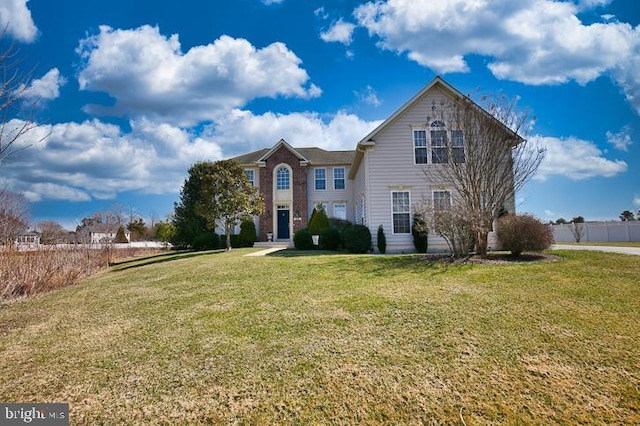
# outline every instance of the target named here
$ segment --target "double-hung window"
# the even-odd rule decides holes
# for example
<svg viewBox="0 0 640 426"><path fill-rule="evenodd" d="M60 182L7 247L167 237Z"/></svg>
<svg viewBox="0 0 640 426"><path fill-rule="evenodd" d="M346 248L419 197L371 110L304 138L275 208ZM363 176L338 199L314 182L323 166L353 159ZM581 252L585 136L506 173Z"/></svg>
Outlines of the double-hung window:
<svg viewBox="0 0 640 426"><path fill-rule="evenodd" d="M437 120L432 123L430 127L431 147L432 164L448 163L447 133L445 125L442 121Z"/></svg>
<svg viewBox="0 0 640 426"><path fill-rule="evenodd" d="M393 232L395 234L409 234L411 230L410 223L410 195L409 191L394 191L391 193L392 197Z"/></svg>
<svg viewBox="0 0 640 426"><path fill-rule="evenodd" d="M413 133L414 148L415 164L428 164L428 150L426 136L426 130L414 130Z"/></svg>
<svg viewBox="0 0 640 426"><path fill-rule="evenodd" d="M250 169L246 169L248 170L244 170L244 172L250 182L252 186L255 186L255 171Z"/></svg>
<svg viewBox="0 0 640 426"><path fill-rule="evenodd" d="M343 167L337 167L333 169L334 190L341 190L345 189L346 185L345 184L345 168Z"/></svg>
<svg viewBox="0 0 640 426"><path fill-rule="evenodd" d="M316 168L315 171L315 190L325 190L326 188L326 169L322 168Z"/></svg>
<svg viewBox="0 0 640 426"><path fill-rule="evenodd" d="M458 163L465 163L464 142L463 130L451 130L451 144L452 158L453 162Z"/></svg>
<svg viewBox="0 0 640 426"><path fill-rule="evenodd" d="M346 220L347 216L346 207L346 203L335 203L333 207L333 215L334 217L339 219Z"/></svg>
<svg viewBox="0 0 640 426"><path fill-rule="evenodd" d="M288 190L290 187L290 174L289 170L285 167L281 167L277 170L276 179L276 186L277 190Z"/></svg>

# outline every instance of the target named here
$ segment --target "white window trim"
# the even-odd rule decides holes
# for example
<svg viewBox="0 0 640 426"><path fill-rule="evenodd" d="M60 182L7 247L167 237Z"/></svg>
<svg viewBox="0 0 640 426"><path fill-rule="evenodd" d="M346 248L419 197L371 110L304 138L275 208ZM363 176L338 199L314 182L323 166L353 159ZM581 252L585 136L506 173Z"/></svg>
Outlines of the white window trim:
<svg viewBox="0 0 640 426"><path fill-rule="evenodd" d="M317 167L319 168L314 168L314 190L317 191L326 191L327 189L327 169L322 167ZM319 180L317 177L316 172L320 170L324 170L324 180L325 186L324 184L324 189L318 189L317 184Z"/></svg>
<svg viewBox="0 0 640 426"><path fill-rule="evenodd" d="M344 167L334 167L332 171L333 189L336 190L343 191L341 190L346 190L347 185L346 178L346 168ZM335 171L340 168L343 172L343 176L341 179L344 183L344 188L336 188L336 180Z"/></svg>
<svg viewBox="0 0 640 426"><path fill-rule="evenodd" d="M284 163L279 163L273 170L273 187L275 191L291 191L293 182L293 173L292 169L288 164ZM278 171L282 168L288 169L289 181L289 187L284 189L278 189Z"/></svg>
<svg viewBox="0 0 640 426"><path fill-rule="evenodd" d="M412 154L414 165L421 166L428 164L430 164L430 154L428 133L428 129L423 126L412 126L411 131L411 140ZM416 160L416 156L415 133L416 131L425 131L425 141L426 145L419 148L425 148L427 153L427 163L418 163Z"/></svg>
<svg viewBox="0 0 640 426"><path fill-rule="evenodd" d="M251 169L245 169L244 171L248 178L252 186L256 186L255 183L255 170ZM251 177L248 176L250 173Z"/></svg>
<svg viewBox="0 0 640 426"><path fill-rule="evenodd" d="M392 235L411 235L411 225L412 221L411 206L412 206L411 199L411 191L403 189L396 189L390 191L390 199L391 221L391 229ZM405 233L406 232L395 232L394 221L393 222L395 211L394 213L393 196L394 193L408 193L409 203L409 212L408 210L409 218L409 231ZM407 212L398 213L396 214L407 214Z"/></svg>
<svg viewBox="0 0 640 426"><path fill-rule="evenodd" d="M334 202L333 205L333 217L335 217L340 219L347 220L347 202ZM344 218L340 218L336 215L336 206L344 206Z"/></svg>

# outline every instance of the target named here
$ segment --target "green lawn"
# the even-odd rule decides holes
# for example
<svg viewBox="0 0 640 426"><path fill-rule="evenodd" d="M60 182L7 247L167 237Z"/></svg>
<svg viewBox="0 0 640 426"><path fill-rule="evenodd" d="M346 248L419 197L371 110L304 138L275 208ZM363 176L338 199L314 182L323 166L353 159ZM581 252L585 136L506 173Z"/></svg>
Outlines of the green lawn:
<svg viewBox="0 0 640 426"><path fill-rule="evenodd" d="M491 265L432 264L411 256L324 255L298 256L291 252L267 257L241 257L252 249L232 251L160 255L146 260L123 263L78 285L28 300L0 305L0 401L69 402L72 424L196 423L287 424L440 424L588 424L640 424L640 257L590 252L555 252L562 257L556 262Z"/></svg>

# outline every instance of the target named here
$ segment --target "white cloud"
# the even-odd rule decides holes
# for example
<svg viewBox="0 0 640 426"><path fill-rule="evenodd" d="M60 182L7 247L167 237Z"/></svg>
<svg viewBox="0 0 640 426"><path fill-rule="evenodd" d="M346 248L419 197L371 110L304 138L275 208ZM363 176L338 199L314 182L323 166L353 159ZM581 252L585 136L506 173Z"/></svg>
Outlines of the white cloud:
<svg viewBox="0 0 640 426"><path fill-rule="evenodd" d="M355 143L381 123L380 121L364 121L354 115L339 111L336 115L324 119L319 114L310 112L286 114L277 114L270 112L260 115L256 115L249 111L235 109L232 113L220 118L205 134L224 148L225 156L232 156L263 148L270 147L283 137L291 146L304 147L316 146L329 150L353 150Z"/></svg>
<svg viewBox="0 0 640 426"><path fill-rule="evenodd" d="M627 126L624 126L618 133L614 133L609 131L606 132L607 141L617 149L623 151L628 151L628 147L633 143L631 137L630 133L631 129Z"/></svg>
<svg viewBox="0 0 640 426"><path fill-rule="evenodd" d="M627 171L627 164L621 160L610 160L604 157L602 151L592 142L572 137L564 139L552 137L539 137L538 141L542 147L546 148L546 155L538 170L535 179L544 180L553 175L565 176L573 180L581 180L596 177L611 177Z"/></svg>
<svg viewBox="0 0 640 426"><path fill-rule="evenodd" d="M38 30L32 19L31 13L27 6L28 0L3 0L0 4L0 28L7 29L8 34L17 40L24 42L30 42L34 41L38 34Z"/></svg>
<svg viewBox="0 0 640 426"><path fill-rule="evenodd" d="M64 123L40 126L17 141L16 148L32 145L15 153L2 166L3 174L0 178L0 186L24 193L31 201L52 200L85 201L93 199L113 199L119 193L130 191L153 194L177 193L185 178L188 168L196 161L215 161L273 145L281 138L298 147L318 146L329 150L352 150L356 142L381 123L363 121L356 116L342 112L326 117L313 113L276 114L270 113L255 116L252 112L235 109L228 113L219 115L214 123L198 134L171 125L142 118L130 121L131 132L126 133L119 127L96 119L78 123ZM9 125L20 125L19 120L13 120ZM44 139L40 144L33 141Z"/></svg>
<svg viewBox="0 0 640 426"><path fill-rule="evenodd" d="M123 133L119 127L96 120L86 121L82 123L64 123L40 126L18 141L16 147L26 146L31 141L38 140L49 134L43 142L32 144L29 148L15 152L3 166L3 176L0 180L0 185L8 185L14 190L25 193L32 202L47 199L77 201L85 201L91 199L113 199L119 192L132 191L155 194L178 192L188 169L194 162L204 160L217 160L222 158L220 147L212 141L167 124L153 123L143 118L130 123L132 129L131 133ZM15 119L12 125L19 124Z"/></svg>
<svg viewBox="0 0 640 426"><path fill-rule="evenodd" d="M33 80L22 94L23 98L30 101L51 100L58 98L60 94L60 87L67 83L66 79L62 76L57 68L53 68L42 77L43 78Z"/></svg>
<svg viewBox="0 0 640 426"><path fill-rule="evenodd" d="M517 81L529 84L559 84L572 80L585 85L607 71L618 70L617 82L627 90L625 84L633 87L632 94L638 95L637 62L640 55L640 27L634 28L626 23L613 22L585 25L578 18L579 9L604 5L608 1L594 0L580 2L579 6L573 3L548 0L493 0L386 0L367 3L356 8L354 14L359 24L367 29L370 35L379 37L379 47L406 54L409 58L440 73L470 71L465 56L476 54L492 58L487 65L497 78Z"/></svg>
<svg viewBox="0 0 640 426"><path fill-rule="evenodd" d="M282 2L285 0L262 0L262 2L266 5L270 5L283 3Z"/></svg>
<svg viewBox="0 0 640 426"><path fill-rule="evenodd" d="M282 43L277 42L258 49L246 40L222 36L210 44L191 48L188 52L182 54L177 34L165 38L156 27L144 26L131 30L116 30L103 25L98 34L82 40L77 50L84 62L78 77L80 89L106 92L116 99L114 108L119 113L134 117L145 116L158 121L166 121L184 126L210 120L216 112L242 106L251 100L260 97L274 97L278 96L308 98L318 96L322 91L309 81L308 73L301 67L301 60ZM100 113L110 109L93 105L87 108L87 112Z"/></svg>
<svg viewBox="0 0 640 426"><path fill-rule="evenodd" d="M640 195L636 195L638 194L634 195L634 198L632 202L634 206L639 207L640 207Z"/></svg>
<svg viewBox="0 0 640 426"><path fill-rule="evenodd" d="M381 102L377 96L377 94L371 86L367 86L363 92L355 91L354 93L359 100L361 102L372 105L376 107L380 106Z"/></svg>
<svg viewBox="0 0 640 426"><path fill-rule="evenodd" d="M586 10L595 8L605 6L611 3L613 1L611 0L577 0L577 6L579 10Z"/></svg>
<svg viewBox="0 0 640 426"><path fill-rule="evenodd" d="M348 46L352 41L352 35L356 25L343 21L341 18L333 24L327 31L321 33L320 36L321 39L326 42L338 42Z"/></svg>

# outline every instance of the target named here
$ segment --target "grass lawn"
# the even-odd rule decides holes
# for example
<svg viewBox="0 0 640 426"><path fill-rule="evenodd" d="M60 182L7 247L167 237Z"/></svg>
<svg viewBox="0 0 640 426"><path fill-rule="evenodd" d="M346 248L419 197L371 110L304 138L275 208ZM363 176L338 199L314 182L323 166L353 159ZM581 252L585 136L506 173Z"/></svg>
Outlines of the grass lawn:
<svg viewBox="0 0 640 426"><path fill-rule="evenodd" d="M570 242L557 243L560 244L574 245L595 246L600 246L623 247L640 247L640 241L634 241L632 242L582 242L578 243Z"/></svg>
<svg viewBox="0 0 640 426"><path fill-rule="evenodd" d="M24 301L0 305L0 401L69 402L72 424L178 423L305 424L450 423L465 424L640 424L640 257L591 252L559 252L558 262L472 265L434 264L409 256L327 255L297 256L292 252L259 258L241 257L252 249L232 251L172 254L121 264L78 285Z"/></svg>

